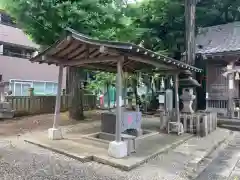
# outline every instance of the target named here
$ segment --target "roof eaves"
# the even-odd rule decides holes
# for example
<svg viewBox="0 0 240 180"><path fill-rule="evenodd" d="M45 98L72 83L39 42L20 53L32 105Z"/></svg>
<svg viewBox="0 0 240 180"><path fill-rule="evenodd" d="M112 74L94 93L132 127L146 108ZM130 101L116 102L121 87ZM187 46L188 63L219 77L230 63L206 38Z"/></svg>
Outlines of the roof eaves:
<svg viewBox="0 0 240 180"><path fill-rule="evenodd" d="M166 63L170 63L179 67L180 67L192 70L199 72L203 71L202 70L195 67L166 56L162 55L134 44L128 43L117 42L113 41L109 41L97 40L85 35L81 34L74 30L69 28L67 28L65 33L62 39L57 41L49 47L40 53L36 56L31 59L31 61L33 61L49 51L67 38L71 37L82 42L89 44L101 46L106 46L104 47L122 50L130 50L132 53L134 49L135 51L133 52L137 52L139 56L140 55L143 53L149 57L153 58L156 61L158 61L162 59Z"/></svg>
<svg viewBox="0 0 240 180"><path fill-rule="evenodd" d="M153 58L157 61L164 61L166 63L170 63L179 67L185 68L196 71L201 72L202 70L193 66L189 65L185 63L166 56L152 51L139 46L135 45L135 48L142 49L140 50L145 52L145 55L147 55Z"/></svg>
<svg viewBox="0 0 240 180"><path fill-rule="evenodd" d="M203 52L198 52L195 54L199 55L212 56L219 56L234 55L239 55L240 57L240 50L233 50L235 51L231 50L233 51L223 51L209 52L211 51Z"/></svg>

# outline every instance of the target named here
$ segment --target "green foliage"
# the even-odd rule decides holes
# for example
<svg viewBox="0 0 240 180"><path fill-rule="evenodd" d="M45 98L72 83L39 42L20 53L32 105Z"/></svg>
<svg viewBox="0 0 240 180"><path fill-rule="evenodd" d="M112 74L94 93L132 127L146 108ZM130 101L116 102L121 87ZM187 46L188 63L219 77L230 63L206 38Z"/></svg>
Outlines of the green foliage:
<svg viewBox="0 0 240 180"><path fill-rule="evenodd" d="M116 82L116 75L112 73L101 72L97 72L94 78L94 80L90 81L87 86L87 89L92 92L92 93L97 94L102 91L105 87L109 88L110 86L115 84Z"/></svg>
<svg viewBox="0 0 240 180"><path fill-rule="evenodd" d="M123 8L119 0L61 0L63 1L55 0L43 0L39 1L33 0L2 0L5 9L14 17L28 35L29 33L35 42L42 45L49 45L59 38L61 34L66 27L70 27L80 32L99 39L106 39L115 40L120 39L124 41L131 40L134 34L131 25L131 19L125 16L123 12Z"/></svg>
<svg viewBox="0 0 240 180"><path fill-rule="evenodd" d="M231 22L240 20L240 1L236 0L201 0L197 7L197 22L198 26L204 26L202 27L208 26L217 25Z"/></svg>
<svg viewBox="0 0 240 180"><path fill-rule="evenodd" d="M127 1L119 0L45 0L38 1L34 0L1 0L1 7L5 8L13 17L15 17L27 34L28 34L38 43L44 45L49 45L59 38L65 27L70 27L82 33L87 34L99 39L126 41L132 42L140 44L146 48L173 56L179 52L183 52L184 48L184 0L148 0L136 1L136 3L127 4ZM197 28L225 23L240 20L240 1L234 0L202 0L197 5L196 22Z"/></svg>
<svg viewBox="0 0 240 180"><path fill-rule="evenodd" d="M185 29L184 6L184 0L146 0L134 5L133 5L127 10L128 16L132 16L134 23L137 28L145 30L142 36L135 40L136 43L140 43L145 47L153 50L159 52L165 52L169 55L179 59L176 55L184 51ZM240 20L240 1L234 0L202 0L197 4L196 13L196 30L200 27L212 26Z"/></svg>

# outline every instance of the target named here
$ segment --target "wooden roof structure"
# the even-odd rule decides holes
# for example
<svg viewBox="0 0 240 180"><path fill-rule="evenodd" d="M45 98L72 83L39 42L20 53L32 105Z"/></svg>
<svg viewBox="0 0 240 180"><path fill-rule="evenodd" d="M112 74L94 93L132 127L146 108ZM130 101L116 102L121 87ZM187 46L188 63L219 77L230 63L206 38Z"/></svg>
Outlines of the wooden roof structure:
<svg viewBox="0 0 240 180"><path fill-rule="evenodd" d="M134 44L121 42L107 41L97 40L85 35L79 33L73 29L67 28L65 34L62 38L45 50L29 60L32 62L45 63L58 65L82 67L88 69L112 72L117 72L117 62L119 57L123 57L123 71L128 72L133 72L140 71L144 69L155 70L161 71L182 70L189 70L197 72L201 72L201 70L195 67L166 56L154 52Z"/></svg>
<svg viewBox="0 0 240 180"><path fill-rule="evenodd" d="M218 57L218 59L222 57L228 56L229 57L233 56L235 59L239 57L240 53L240 21L235 21L237 22L232 22L230 23L213 26L201 28L200 27L199 32L196 38L196 54L205 56L209 58L210 59L214 59L214 57Z"/></svg>

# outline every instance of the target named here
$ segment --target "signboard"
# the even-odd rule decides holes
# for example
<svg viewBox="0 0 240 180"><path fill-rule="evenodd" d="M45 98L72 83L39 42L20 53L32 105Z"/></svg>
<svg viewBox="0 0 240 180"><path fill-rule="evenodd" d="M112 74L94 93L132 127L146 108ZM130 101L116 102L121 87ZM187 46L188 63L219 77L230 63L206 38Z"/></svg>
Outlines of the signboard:
<svg viewBox="0 0 240 180"><path fill-rule="evenodd" d="M165 96L163 95L159 95L158 98L160 104L164 104L165 100Z"/></svg>
<svg viewBox="0 0 240 180"><path fill-rule="evenodd" d="M234 87L234 83L232 79L230 79L229 82L229 89L233 89Z"/></svg>

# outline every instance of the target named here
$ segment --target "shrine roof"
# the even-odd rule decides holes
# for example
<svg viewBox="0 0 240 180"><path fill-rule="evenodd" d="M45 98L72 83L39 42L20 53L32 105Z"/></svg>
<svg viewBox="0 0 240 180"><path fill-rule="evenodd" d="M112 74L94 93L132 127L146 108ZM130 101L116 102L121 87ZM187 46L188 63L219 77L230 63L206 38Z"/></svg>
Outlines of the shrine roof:
<svg viewBox="0 0 240 180"><path fill-rule="evenodd" d="M236 22L208 27L203 28L199 29L199 32L196 39L196 52L199 54L211 55L218 54L240 53L240 21Z"/></svg>
<svg viewBox="0 0 240 180"><path fill-rule="evenodd" d="M131 43L109 41L97 40L88 36L82 34L72 29L67 28L64 36L51 46L34 57L29 60L32 62L45 63L58 65L82 67L88 69L107 71L112 72L116 72L117 68L116 67L117 61L119 58L123 58L123 70L127 72L133 72L141 70L146 69L152 70L157 68L159 71L176 70L186 70L186 69L197 72L201 72L201 69L195 67L158 53L152 51Z"/></svg>

